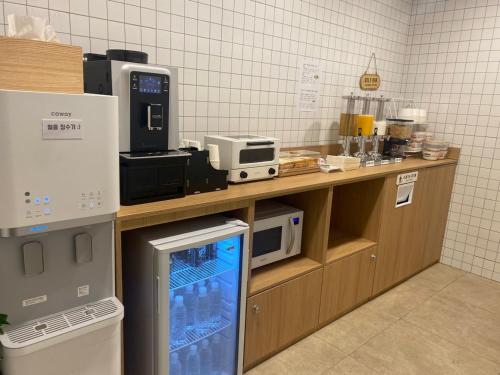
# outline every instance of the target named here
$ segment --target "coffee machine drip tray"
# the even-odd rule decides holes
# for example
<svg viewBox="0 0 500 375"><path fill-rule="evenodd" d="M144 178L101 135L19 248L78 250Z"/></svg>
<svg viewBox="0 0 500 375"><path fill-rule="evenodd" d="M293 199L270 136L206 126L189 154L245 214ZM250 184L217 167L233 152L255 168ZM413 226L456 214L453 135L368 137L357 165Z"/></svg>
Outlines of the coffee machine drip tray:
<svg viewBox="0 0 500 375"><path fill-rule="evenodd" d="M185 188L187 160L191 154L186 152L172 151L157 152L147 153L143 152L131 153L120 153L120 197L122 205L130 205L170 199L182 197L186 194Z"/></svg>

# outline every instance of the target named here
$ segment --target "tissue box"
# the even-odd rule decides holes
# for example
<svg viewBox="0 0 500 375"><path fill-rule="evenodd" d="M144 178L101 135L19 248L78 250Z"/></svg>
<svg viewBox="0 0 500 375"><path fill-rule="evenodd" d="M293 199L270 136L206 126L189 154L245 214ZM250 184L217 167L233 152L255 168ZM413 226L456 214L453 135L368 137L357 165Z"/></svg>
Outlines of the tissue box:
<svg viewBox="0 0 500 375"><path fill-rule="evenodd" d="M83 72L82 51L81 47L74 46L57 43L14 38L0 37L0 89L15 90L83 94Z"/></svg>

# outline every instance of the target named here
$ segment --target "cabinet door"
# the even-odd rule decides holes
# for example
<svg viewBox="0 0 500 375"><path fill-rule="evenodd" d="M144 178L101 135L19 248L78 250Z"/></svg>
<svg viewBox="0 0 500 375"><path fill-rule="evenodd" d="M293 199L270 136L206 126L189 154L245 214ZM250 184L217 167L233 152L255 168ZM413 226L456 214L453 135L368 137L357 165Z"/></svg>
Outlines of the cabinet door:
<svg viewBox="0 0 500 375"><path fill-rule="evenodd" d="M318 328L318 322L322 276L323 270L319 269L282 285L281 298L280 304L281 308L279 324L279 346L283 347L293 342Z"/></svg>
<svg viewBox="0 0 500 375"><path fill-rule="evenodd" d="M426 177L426 190L425 195L427 203L426 206L425 219L427 222L427 233L425 237L425 248L422 263L422 269L440 260L442 250L450 203L456 167L455 165L437 167L429 168Z"/></svg>
<svg viewBox="0 0 500 375"><path fill-rule="evenodd" d="M377 251L376 247L373 247L334 262L326 266L324 271L321 301L320 316L319 320L321 324L328 322L353 308L363 302L370 298L372 291L376 257Z"/></svg>
<svg viewBox="0 0 500 375"><path fill-rule="evenodd" d="M421 270L425 243L425 235L427 231L425 215L425 205L426 169L419 171L418 178L414 187L412 203L408 205L396 208L395 206L398 187L396 183L397 175L387 176L384 186L384 200L382 212L382 221L378 249L378 255L373 292L377 294L409 276Z"/></svg>
<svg viewBox="0 0 500 375"><path fill-rule="evenodd" d="M246 312L245 350L244 361L244 367L246 368L272 352L278 349L279 324L280 314L280 304L281 288L277 287L258 294L252 297L248 298Z"/></svg>

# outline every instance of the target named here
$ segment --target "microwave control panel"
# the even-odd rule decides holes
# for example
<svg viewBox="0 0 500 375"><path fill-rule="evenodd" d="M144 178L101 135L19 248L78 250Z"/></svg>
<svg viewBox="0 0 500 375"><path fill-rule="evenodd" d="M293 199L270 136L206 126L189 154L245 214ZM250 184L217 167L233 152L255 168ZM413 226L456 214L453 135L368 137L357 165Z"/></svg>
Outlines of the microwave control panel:
<svg viewBox="0 0 500 375"><path fill-rule="evenodd" d="M169 105L170 77L165 74L161 74L136 71L130 72L130 136L131 152L147 152L168 151Z"/></svg>

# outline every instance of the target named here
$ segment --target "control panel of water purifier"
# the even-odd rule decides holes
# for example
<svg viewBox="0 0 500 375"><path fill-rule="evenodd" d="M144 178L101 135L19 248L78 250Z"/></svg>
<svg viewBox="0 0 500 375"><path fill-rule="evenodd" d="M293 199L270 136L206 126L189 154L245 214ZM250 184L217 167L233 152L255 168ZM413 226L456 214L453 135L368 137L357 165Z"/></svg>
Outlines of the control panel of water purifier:
<svg viewBox="0 0 500 375"><path fill-rule="evenodd" d="M132 152L145 152L168 151L168 133L170 77L166 74L155 73L136 71L131 71L130 76L130 139Z"/></svg>
<svg viewBox="0 0 500 375"><path fill-rule="evenodd" d="M41 193L26 191L22 197L24 204L24 215L26 219L33 219L37 218L48 217L52 215L54 209L52 205L53 201L58 199L47 193ZM78 209L83 210L97 210L103 207L104 203L104 193L100 190L96 190L96 191L82 192L75 200Z"/></svg>

